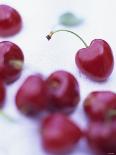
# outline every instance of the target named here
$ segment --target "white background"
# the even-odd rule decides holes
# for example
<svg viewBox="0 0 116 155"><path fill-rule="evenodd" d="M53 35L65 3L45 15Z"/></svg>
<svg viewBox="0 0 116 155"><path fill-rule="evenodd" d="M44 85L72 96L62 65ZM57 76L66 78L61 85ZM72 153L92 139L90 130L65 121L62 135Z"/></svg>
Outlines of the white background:
<svg viewBox="0 0 116 155"><path fill-rule="evenodd" d="M115 16L116 12L116 4L115 0L50 0L19 0L21 1L13 0L0 0L0 4L8 4L12 6L18 10L21 14L23 19L23 30L17 35L13 37L7 38L0 38L0 41L7 40L13 41L21 47L24 53L25 57L25 68L21 77L18 81L11 85L7 87L7 97L5 106L4 111L20 122L18 122L13 124L8 122L1 118L0 119L0 155L48 155L43 150L41 143L39 129L39 120L34 121L27 118L21 115L17 110L15 106L14 97L18 88L27 76L32 73L40 72L47 76L49 74L54 71L58 69L64 69L74 74L78 80L80 84L81 96L81 100L80 104L76 110L74 114L71 115L71 119L78 123L82 128L86 127L87 122L83 113L82 104L83 99L87 96L88 93L94 90L111 90L116 92L116 67L107 82L101 83L92 82L84 76L79 74L79 72L76 67L74 60L76 52L79 49L83 47L82 43L72 35L64 33L60 33L54 36L52 40L48 42L45 37L50 30L57 24L57 20L60 14L66 11L72 11L78 15L82 16L84 19L84 23L80 26L73 29L76 32L82 36L86 40L89 45L94 38L101 38L106 40L111 46L113 50L115 59L116 59L116 20ZM86 142L82 140L75 151L70 155L91 155L89 148L87 146Z"/></svg>

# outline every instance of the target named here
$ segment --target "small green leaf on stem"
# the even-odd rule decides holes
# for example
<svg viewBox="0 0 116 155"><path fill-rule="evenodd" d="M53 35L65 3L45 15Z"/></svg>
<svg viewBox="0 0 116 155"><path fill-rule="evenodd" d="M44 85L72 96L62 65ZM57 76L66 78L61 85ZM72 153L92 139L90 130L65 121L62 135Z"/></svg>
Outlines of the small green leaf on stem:
<svg viewBox="0 0 116 155"><path fill-rule="evenodd" d="M72 26L76 26L80 25L83 21L83 19L77 17L77 16L70 12L65 12L67 13L62 14L59 19L59 24L64 25L62 26L67 26L71 27Z"/></svg>

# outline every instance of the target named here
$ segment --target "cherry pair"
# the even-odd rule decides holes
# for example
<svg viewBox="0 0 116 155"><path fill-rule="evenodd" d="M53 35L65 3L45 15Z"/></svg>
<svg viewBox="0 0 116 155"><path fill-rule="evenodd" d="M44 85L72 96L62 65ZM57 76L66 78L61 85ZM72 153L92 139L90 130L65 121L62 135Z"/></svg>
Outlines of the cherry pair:
<svg viewBox="0 0 116 155"><path fill-rule="evenodd" d="M95 149L99 151L103 154L107 154L111 153L116 154L116 93L115 93L108 91L96 91L98 92L93 92L88 95L84 102L84 109L87 115L91 121L90 120L89 125L86 134L89 144Z"/></svg>
<svg viewBox="0 0 116 155"><path fill-rule="evenodd" d="M44 110L56 111L60 111L68 113L75 109L75 108L79 102L80 98L80 94L79 85L77 81L74 76L70 73L65 71L57 71L53 73L46 79L41 75L39 74L32 75L27 78L19 89L16 95L16 104L19 110L23 113L29 115L35 115L39 113Z"/></svg>
<svg viewBox="0 0 116 155"><path fill-rule="evenodd" d="M47 35L47 39L50 40L55 33L65 31L63 32L68 32L73 34L81 40L84 44L86 48L80 49L77 53L75 57L75 61L77 66L81 72L91 79L97 81L103 81L107 80L111 73L112 73L114 65L114 60L111 47L109 45L107 42L101 39L96 39L91 42L90 46L88 46L85 42L80 36L73 32L68 30L59 30L55 31L51 31L49 35Z"/></svg>

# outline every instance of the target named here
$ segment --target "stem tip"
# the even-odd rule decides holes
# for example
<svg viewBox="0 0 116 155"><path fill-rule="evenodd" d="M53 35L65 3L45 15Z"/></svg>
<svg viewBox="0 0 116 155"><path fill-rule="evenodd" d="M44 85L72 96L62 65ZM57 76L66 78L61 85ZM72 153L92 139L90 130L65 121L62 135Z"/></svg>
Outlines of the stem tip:
<svg viewBox="0 0 116 155"><path fill-rule="evenodd" d="M47 41L51 40L53 33L54 32L51 32L45 37L49 40Z"/></svg>

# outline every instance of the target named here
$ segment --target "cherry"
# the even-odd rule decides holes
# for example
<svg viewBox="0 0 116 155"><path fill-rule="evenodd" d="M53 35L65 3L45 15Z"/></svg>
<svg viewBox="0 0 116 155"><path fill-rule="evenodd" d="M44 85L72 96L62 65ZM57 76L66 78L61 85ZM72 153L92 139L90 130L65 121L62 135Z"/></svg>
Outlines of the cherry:
<svg viewBox="0 0 116 155"><path fill-rule="evenodd" d="M75 109L76 105L79 103L80 97L80 92L78 83L74 76L70 73L62 70L53 73L49 76L46 83L47 83L49 95L49 105L50 109L59 111L70 112Z"/></svg>
<svg viewBox="0 0 116 155"><path fill-rule="evenodd" d="M116 93L115 93L108 91L95 91L97 92L93 92L88 95L84 102L84 109L86 113L89 117L91 120L96 121L103 121L107 120L111 119L109 120L113 120L115 119L116 121Z"/></svg>
<svg viewBox="0 0 116 155"><path fill-rule="evenodd" d="M42 140L44 148L48 151L56 153L65 152L72 150L73 146L79 141L83 134L79 127L69 119L66 115L58 113L54 113L56 114L53 114L44 119L43 123L42 124Z"/></svg>
<svg viewBox="0 0 116 155"><path fill-rule="evenodd" d="M107 42L101 39L96 39L91 42L90 46L88 46L85 42L80 36L73 32L68 30L58 30L56 31L52 31L47 37L48 40L50 40L53 35L58 32L63 31L71 33L78 37L84 44L86 48L80 49L77 53L75 59L76 64L80 71L88 77L93 80L98 81L103 81L107 79L111 74L113 70L114 64L114 60L111 47L109 45Z"/></svg>
<svg viewBox="0 0 116 155"><path fill-rule="evenodd" d="M87 136L88 142L92 148L97 150L103 154L101 155L112 154L116 154L116 121L112 121L114 122L91 122L89 125L88 129L86 133L87 133Z"/></svg>
<svg viewBox="0 0 116 155"><path fill-rule="evenodd" d="M79 50L76 56L75 60L78 67L83 73L92 79L96 81L103 81L107 79L110 75L112 72L114 64L114 62L111 48L110 47L107 42L101 39L96 39L92 41L89 47Z"/></svg>
<svg viewBox="0 0 116 155"><path fill-rule="evenodd" d="M0 36L3 36L4 37L13 35L19 32L22 26L22 22L21 17L17 11L13 8L7 5L0 5Z"/></svg>
<svg viewBox="0 0 116 155"><path fill-rule="evenodd" d="M0 79L0 107L1 109L4 105L4 103L6 95L6 90L5 85L3 81L3 80Z"/></svg>
<svg viewBox="0 0 116 155"><path fill-rule="evenodd" d="M47 91L44 79L43 78L40 74L34 74L36 75L31 75L27 78L19 89L16 95L16 105L17 107L20 111L21 112L26 115L30 116L34 116L41 112L41 111L45 110L48 100L47 99Z"/></svg>
<svg viewBox="0 0 116 155"><path fill-rule="evenodd" d="M11 42L7 41L2 41L4 42L0 42L0 78L1 78L7 82L8 83L14 82L19 77L21 73L24 60L24 57L22 52L20 48L15 44Z"/></svg>

